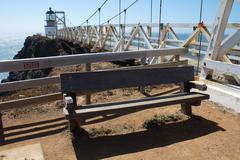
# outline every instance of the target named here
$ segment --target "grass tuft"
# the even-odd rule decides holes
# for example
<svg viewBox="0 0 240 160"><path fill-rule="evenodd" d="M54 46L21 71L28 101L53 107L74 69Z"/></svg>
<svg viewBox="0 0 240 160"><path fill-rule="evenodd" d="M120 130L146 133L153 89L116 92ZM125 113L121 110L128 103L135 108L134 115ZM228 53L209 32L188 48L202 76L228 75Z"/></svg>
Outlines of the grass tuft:
<svg viewBox="0 0 240 160"><path fill-rule="evenodd" d="M98 128L92 128L88 131L89 135L95 137L99 136L108 135L114 132L110 129L102 127Z"/></svg>
<svg viewBox="0 0 240 160"><path fill-rule="evenodd" d="M143 128L149 129L153 128L157 128L161 126L171 122L175 122L181 120L182 118L183 117L177 114L172 114L170 115L156 115L152 118L145 121L142 125Z"/></svg>

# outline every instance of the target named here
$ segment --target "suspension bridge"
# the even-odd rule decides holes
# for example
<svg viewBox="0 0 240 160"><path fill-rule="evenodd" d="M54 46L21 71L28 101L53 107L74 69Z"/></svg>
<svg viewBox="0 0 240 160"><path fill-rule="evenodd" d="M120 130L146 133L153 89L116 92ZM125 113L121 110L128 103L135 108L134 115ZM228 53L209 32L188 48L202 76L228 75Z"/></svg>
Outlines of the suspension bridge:
<svg viewBox="0 0 240 160"><path fill-rule="evenodd" d="M66 40L74 43L78 43L84 46L92 46L92 52L99 50L108 51L114 53L128 53L129 51L134 52L142 50L146 51L146 56L140 59L143 65L161 64L172 63L173 65L177 65L187 62L183 60L188 60L188 63L195 66L197 76L206 83L213 89L211 92L215 93L214 90L218 91L219 95L211 97L216 101L224 104L224 100L219 100L219 96L225 95L225 91L229 93L232 100L239 96L239 88L236 86L232 87L223 85L224 82L229 81L233 84L240 84L240 68L239 64L240 60L240 44L240 23L229 23L228 21L234 1L232 0L220 0L217 15L214 22L211 24L205 24L203 20L203 0L201 0L201 4L199 7L199 23L194 24L184 23L162 23L162 0L160 0L159 7L159 23L152 23L152 17L153 13L152 8L152 1L150 1L151 5L150 23L126 24L127 11L133 6L139 2L136 0L126 8L122 10L119 8L119 13L115 15L105 22L101 23L101 8L108 2L106 1L86 20L79 26L67 27L58 30L57 38ZM192 33L187 36L183 40L175 30L176 29L185 29L192 30ZM89 25L89 22L93 16L97 16L98 15L99 21L97 25ZM163 54L157 56L151 55L152 50L157 50ZM225 38L225 31L230 29L234 31ZM112 24L111 21L119 17L119 24ZM216 83L212 81L208 81L208 79L220 80L220 83ZM235 99L232 105L239 109L236 104ZM174 55L164 53L169 53L174 49ZM124 16L124 23L121 22L121 16ZM188 56L190 52L192 55ZM121 4L118 5L121 8Z"/></svg>
<svg viewBox="0 0 240 160"><path fill-rule="evenodd" d="M197 67L197 73L202 67L202 79L212 75L210 72L204 72L207 70L215 70L219 69L219 71L232 76L238 84L240 84L238 68L239 58L239 24L235 23L228 23L228 20L232 7L234 1L220 1L220 5L218 10L218 14L214 23L215 24L205 24L202 19L203 1L201 1L201 5L199 11L199 23L194 24L184 23L162 23L162 0L160 0L159 13L159 23L152 23L152 0L151 3L151 23L126 24L127 11L139 1L135 1L126 8L122 10L120 9L118 14L115 15L105 22L101 23L101 8L108 2L106 0L90 17L79 26L73 27L65 27L58 30L57 38L62 39L83 45L92 45L92 53L99 49L113 52L117 52L158 49L165 48L177 48L181 50L186 47L190 53L195 53L197 62L191 61L189 62ZM175 59L179 60L179 57L167 57L162 56L158 57L146 57L145 64L153 64L167 62L171 61ZM192 29L192 33L183 39L179 37L174 29ZM99 18L99 25L88 25L89 21L98 14ZM225 38L224 37L225 29L230 29L235 30L232 34ZM119 24L111 24L111 21L119 17ZM124 14L124 23L121 23L121 15ZM229 72L228 68L232 68L230 72ZM201 55L207 55L202 58Z"/></svg>

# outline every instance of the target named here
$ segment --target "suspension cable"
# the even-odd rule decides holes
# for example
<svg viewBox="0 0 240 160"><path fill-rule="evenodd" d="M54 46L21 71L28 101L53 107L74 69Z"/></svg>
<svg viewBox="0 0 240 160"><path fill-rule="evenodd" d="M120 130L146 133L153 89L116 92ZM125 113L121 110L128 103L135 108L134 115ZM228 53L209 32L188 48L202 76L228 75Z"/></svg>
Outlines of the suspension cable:
<svg viewBox="0 0 240 160"><path fill-rule="evenodd" d="M100 32L101 28L100 30L101 22L101 8L98 8L99 16L99 34Z"/></svg>
<svg viewBox="0 0 240 160"><path fill-rule="evenodd" d="M197 69L196 73L198 76L199 72L200 64L201 53L202 45L202 41L203 35L201 31L200 33L200 37L198 37L198 40L200 44L199 45L198 60L197 65ZM200 10L199 21L199 26L201 23L201 28L203 25L202 19L203 11L203 0L201 0Z"/></svg>
<svg viewBox="0 0 240 160"><path fill-rule="evenodd" d="M121 13L119 16L119 36L121 31L120 25L121 27ZM119 0L119 14L121 11L121 0Z"/></svg>
<svg viewBox="0 0 240 160"><path fill-rule="evenodd" d="M127 14L127 10L125 8L124 13L124 28L125 26L123 35L125 38L126 26L126 20Z"/></svg>
<svg viewBox="0 0 240 160"><path fill-rule="evenodd" d="M102 7L106 4L108 0L105 0L99 8L91 15L87 20L83 22L80 26L84 25L86 22L87 21L89 21L95 14L99 12L99 9L100 8L100 11Z"/></svg>
<svg viewBox="0 0 240 160"><path fill-rule="evenodd" d="M162 24L161 26L162 20L162 0L160 0L159 9L159 29L158 42L158 49L160 46L160 41L161 43L160 37L161 39L161 34Z"/></svg>
<svg viewBox="0 0 240 160"><path fill-rule="evenodd" d="M99 16L99 27L101 23L101 8L98 8Z"/></svg>
<svg viewBox="0 0 240 160"><path fill-rule="evenodd" d="M126 21L127 11L125 8L124 13L124 23L126 26Z"/></svg>
<svg viewBox="0 0 240 160"><path fill-rule="evenodd" d="M87 26L87 36L88 34L88 27L89 29L88 24L88 20L86 20Z"/></svg>
<svg viewBox="0 0 240 160"><path fill-rule="evenodd" d="M107 21L101 24L103 25L111 21L117 17L119 17L123 12L124 14L124 10L126 10L126 11L131 8L134 4L135 4L140 0L136 0L126 8L112 17Z"/></svg>
<svg viewBox="0 0 240 160"><path fill-rule="evenodd" d="M151 0L150 11L150 22L152 25L152 21L153 17L152 19L153 15L152 17L153 9L153 0Z"/></svg>
<svg viewBox="0 0 240 160"><path fill-rule="evenodd" d="M203 0L201 0L200 11L200 17L199 21L201 24L202 20L203 10Z"/></svg>
<svg viewBox="0 0 240 160"><path fill-rule="evenodd" d="M65 16L66 18L67 23L71 24L70 25L70 26L75 27L75 26L70 20L67 15Z"/></svg>

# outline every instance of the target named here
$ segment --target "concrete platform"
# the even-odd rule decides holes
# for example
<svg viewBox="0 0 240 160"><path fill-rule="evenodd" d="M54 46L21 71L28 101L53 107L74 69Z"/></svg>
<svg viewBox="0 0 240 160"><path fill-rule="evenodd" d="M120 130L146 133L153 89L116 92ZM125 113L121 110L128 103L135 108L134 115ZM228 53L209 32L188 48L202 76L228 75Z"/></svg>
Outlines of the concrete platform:
<svg viewBox="0 0 240 160"><path fill-rule="evenodd" d="M40 143L37 144L29 145L15 148L3 151L0 152L0 160L44 160L43 151Z"/></svg>
<svg viewBox="0 0 240 160"><path fill-rule="evenodd" d="M216 82L206 80L201 82L203 82L206 84L208 88L207 91L201 93L205 93L210 95L210 100L214 102L219 104L224 107L230 109L235 112L238 113L240 113L240 87L230 85L226 84L221 84Z"/></svg>

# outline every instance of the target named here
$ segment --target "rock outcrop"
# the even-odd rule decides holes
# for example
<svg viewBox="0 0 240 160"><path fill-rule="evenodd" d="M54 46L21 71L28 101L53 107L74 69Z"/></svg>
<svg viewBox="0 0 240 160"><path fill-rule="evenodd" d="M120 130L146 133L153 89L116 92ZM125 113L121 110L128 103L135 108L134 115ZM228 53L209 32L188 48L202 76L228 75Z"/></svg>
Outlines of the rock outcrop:
<svg viewBox="0 0 240 160"><path fill-rule="evenodd" d="M76 54L87 53L85 52L90 52L90 50L86 48L82 48L80 45L76 44L70 43L66 41L55 39L50 39L46 37L44 37L40 35L35 35L27 37L24 43L24 47L15 55L13 59L35 58L40 57L46 57L62 55ZM49 69L32 70L26 71L10 72L8 77L6 79L2 80L2 83L7 82L22 80L36 78L47 77L51 70L51 68L47 68Z"/></svg>

